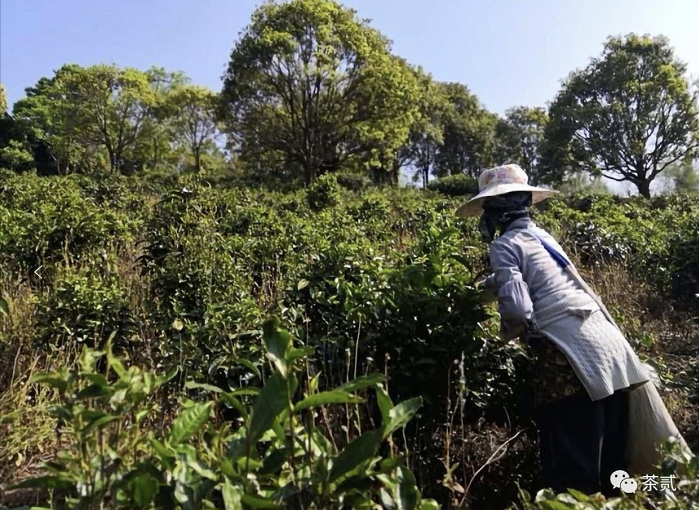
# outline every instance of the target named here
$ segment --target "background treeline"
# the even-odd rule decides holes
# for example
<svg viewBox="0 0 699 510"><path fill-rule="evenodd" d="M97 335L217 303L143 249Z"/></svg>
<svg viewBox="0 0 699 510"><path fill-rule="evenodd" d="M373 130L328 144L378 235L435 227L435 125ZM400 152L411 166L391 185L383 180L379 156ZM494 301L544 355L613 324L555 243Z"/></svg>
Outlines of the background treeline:
<svg viewBox="0 0 699 510"><path fill-rule="evenodd" d="M669 169L677 186L696 190L697 180L692 165L699 143L696 87L689 84L685 65L676 59L667 38L633 35L609 38L602 53L585 68L571 73L548 108L515 106L502 117L486 110L464 84L435 82L425 71L392 54L389 41L353 11L326 0L306 0L260 6L233 48L219 94L191 84L185 75L154 68L146 71L99 65L86 68L68 64L30 88L1 122L0 166L21 171L36 168L39 174L84 173L107 168L114 172L232 170L242 174L309 183L322 174L342 171L364 175L376 182L397 183L402 170L426 186L431 176L477 175L485 166L516 161L529 173L532 183L558 184L566 180L603 176L633 184L642 196L649 196L651 183Z"/></svg>

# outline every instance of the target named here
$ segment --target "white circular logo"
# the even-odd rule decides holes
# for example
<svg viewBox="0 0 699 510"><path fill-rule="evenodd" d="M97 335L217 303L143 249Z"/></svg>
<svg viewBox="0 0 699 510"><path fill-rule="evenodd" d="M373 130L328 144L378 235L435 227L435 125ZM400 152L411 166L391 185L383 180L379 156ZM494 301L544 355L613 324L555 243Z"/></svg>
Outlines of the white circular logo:
<svg viewBox="0 0 699 510"><path fill-rule="evenodd" d="M618 470L613 472L610 476L610 481L613 487L617 489L621 488L621 484L624 480L629 478L629 474L623 470Z"/></svg>

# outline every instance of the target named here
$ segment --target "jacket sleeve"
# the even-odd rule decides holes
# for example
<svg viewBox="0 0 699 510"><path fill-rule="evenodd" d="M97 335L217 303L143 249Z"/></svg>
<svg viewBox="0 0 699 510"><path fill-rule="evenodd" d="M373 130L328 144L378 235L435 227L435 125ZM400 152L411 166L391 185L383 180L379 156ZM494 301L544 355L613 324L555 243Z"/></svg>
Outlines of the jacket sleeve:
<svg viewBox="0 0 699 510"><path fill-rule="evenodd" d="M504 341L517 337L527 329L528 321L533 320L533 304L529 292L528 286L523 279L521 271L521 260L514 245L506 242L496 242L491 245L490 256L491 268L494 273L494 281L498 290L499 311L501 316L501 336Z"/></svg>

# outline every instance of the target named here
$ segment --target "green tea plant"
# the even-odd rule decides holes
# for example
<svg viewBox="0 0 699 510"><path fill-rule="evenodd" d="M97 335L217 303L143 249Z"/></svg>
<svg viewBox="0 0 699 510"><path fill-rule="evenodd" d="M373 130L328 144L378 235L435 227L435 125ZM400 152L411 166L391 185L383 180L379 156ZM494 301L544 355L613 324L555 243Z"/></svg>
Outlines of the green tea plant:
<svg viewBox="0 0 699 510"><path fill-rule="evenodd" d="M643 510L650 508L660 510L696 510L699 506L699 457L680 450L676 443L666 442L663 446L664 459L658 467L656 477L674 475L672 490L662 490L657 486L651 490L645 490L641 480L635 494L618 497L606 498L602 494L586 495L572 489L565 493L555 494L551 489L541 489L533 499L529 492L520 489L518 505L511 506L510 510Z"/></svg>
<svg viewBox="0 0 699 510"><path fill-rule="evenodd" d="M305 390L299 390L303 364L312 349L295 345L290 335L274 317L263 324L265 349L273 369L262 387L227 389L191 382L186 385L192 391L212 395L214 400L200 401L185 400L165 435L147 432L146 424L159 418L158 390L174 378L175 372L160 376L133 366L127 369L108 344L106 352L83 348L78 369L36 374L32 380L56 388L63 400L52 411L61 422L60 431L70 438L71 446L45 465L48 474L19 483L18 487L38 487L63 491L64 501L55 498L58 508L204 508L255 509L260 508L373 509L378 502L385 508L430 510L440 508L433 500L422 499L413 476L400 457L378 455L382 444L407 424L421 406L418 398L394 405L382 385L382 375L364 375L336 388L320 392L317 375L305 381ZM358 404L364 400L359 394L373 388L381 415L381 427L358 435L341 449L333 431L326 428L328 406ZM225 406L237 410L238 418L228 423L212 419ZM244 400L254 397L251 405Z"/></svg>

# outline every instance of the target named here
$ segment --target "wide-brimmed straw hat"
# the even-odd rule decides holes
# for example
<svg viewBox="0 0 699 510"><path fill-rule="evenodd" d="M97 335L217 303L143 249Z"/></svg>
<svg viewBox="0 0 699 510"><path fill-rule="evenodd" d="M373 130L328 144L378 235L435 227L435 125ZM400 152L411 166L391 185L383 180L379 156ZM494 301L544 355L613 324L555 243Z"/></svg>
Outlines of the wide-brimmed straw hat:
<svg viewBox="0 0 699 510"><path fill-rule="evenodd" d="M479 193L468 201L459 207L456 212L456 216L471 216L480 214L483 209L483 205L487 198L518 191L528 191L532 193L532 203L537 203L558 192L557 191L528 185L528 176L520 166L515 164L509 164L485 170L479 175Z"/></svg>

